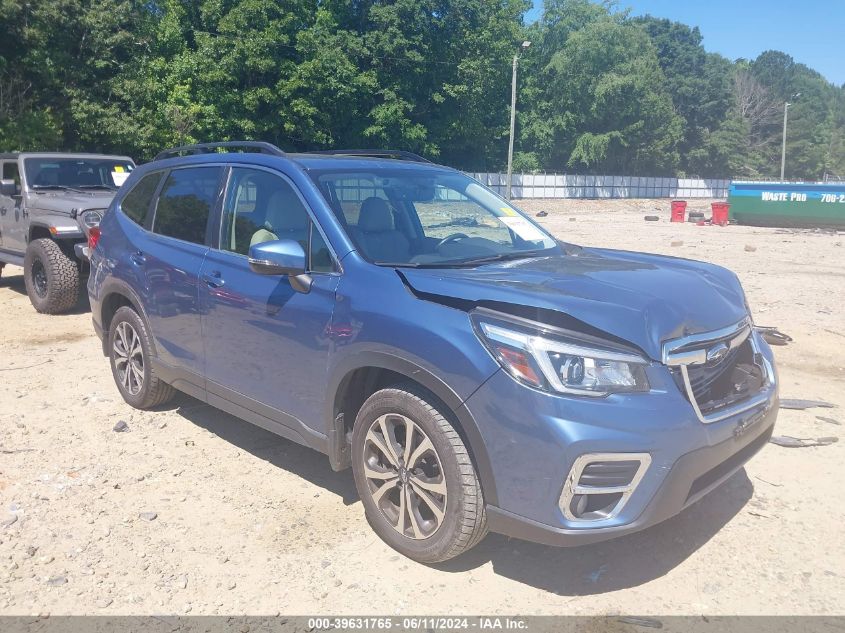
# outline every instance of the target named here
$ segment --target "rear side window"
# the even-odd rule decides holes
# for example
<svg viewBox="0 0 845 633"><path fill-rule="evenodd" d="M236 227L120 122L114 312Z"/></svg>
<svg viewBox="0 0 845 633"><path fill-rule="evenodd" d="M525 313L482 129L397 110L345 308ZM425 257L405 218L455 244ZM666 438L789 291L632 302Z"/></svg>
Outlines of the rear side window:
<svg viewBox="0 0 845 633"><path fill-rule="evenodd" d="M151 202L160 181L162 175L161 171L143 176L139 181L123 199L121 203L121 209L125 215L140 225L144 225L147 213Z"/></svg>
<svg viewBox="0 0 845 633"><path fill-rule="evenodd" d="M152 229L154 233L198 244L204 244L208 220L218 192L222 167L199 167L173 170L169 175L159 196Z"/></svg>

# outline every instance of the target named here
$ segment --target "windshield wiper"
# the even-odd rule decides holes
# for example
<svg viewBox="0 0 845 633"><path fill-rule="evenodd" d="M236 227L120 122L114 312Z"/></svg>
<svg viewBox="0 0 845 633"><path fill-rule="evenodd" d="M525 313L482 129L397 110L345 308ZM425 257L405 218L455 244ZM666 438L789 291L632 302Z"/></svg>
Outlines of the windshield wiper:
<svg viewBox="0 0 845 633"><path fill-rule="evenodd" d="M103 189L111 191L117 190L117 188L109 185L103 184L86 184L84 185L78 185L78 189Z"/></svg>
<svg viewBox="0 0 845 633"><path fill-rule="evenodd" d="M546 254L549 249L543 249L545 250L526 251L503 253L487 256L469 259L442 262L441 264L447 267L454 267L473 266L486 263L520 259L526 259L539 256Z"/></svg>
<svg viewBox="0 0 845 633"><path fill-rule="evenodd" d="M49 185L32 185L33 190L39 191L44 190L61 190L72 191L82 193L81 190L73 187L62 185L56 185L53 184Z"/></svg>
<svg viewBox="0 0 845 633"><path fill-rule="evenodd" d="M520 259L535 257L547 254L550 249L543 250L514 252L508 253L501 253L494 255L470 259L438 261L436 262L376 262L377 265L388 267L423 268L454 268L471 267L492 262Z"/></svg>

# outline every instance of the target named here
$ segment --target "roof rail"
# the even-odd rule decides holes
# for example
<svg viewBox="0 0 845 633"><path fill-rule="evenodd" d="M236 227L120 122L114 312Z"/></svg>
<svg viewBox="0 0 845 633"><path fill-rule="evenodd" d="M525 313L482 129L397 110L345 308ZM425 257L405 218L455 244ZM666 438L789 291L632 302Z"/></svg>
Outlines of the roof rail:
<svg viewBox="0 0 845 633"><path fill-rule="evenodd" d="M418 162L430 163L431 161L417 154L401 150L377 150L355 149L349 149L345 150L321 150L306 152L310 154L335 155L380 158L388 158Z"/></svg>
<svg viewBox="0 0 845 633"><path fill-rule="evenodd" d="M221 148L240 148L252 150L258 153L280 156L284 156L286 154L275 145L266 142L256 141L229 141L225 142L215 142L187 145L168 149L163 151L156 155L153 161L161 160L167 158L179 156L186 153L193 154L214 153L214 150Z"/></svg>

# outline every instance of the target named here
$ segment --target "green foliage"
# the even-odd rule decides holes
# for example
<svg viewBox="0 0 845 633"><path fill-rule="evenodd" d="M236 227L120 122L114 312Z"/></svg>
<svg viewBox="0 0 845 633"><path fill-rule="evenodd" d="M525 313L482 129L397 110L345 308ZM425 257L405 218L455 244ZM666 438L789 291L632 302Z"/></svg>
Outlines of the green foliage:
<svg viewBox="0 0 845 633"><path fill-rule="evenodd" d="M292 151L338 147L392 147L415 151L467 170L498 170L506 165L511 66L522 39L533 46L520 54L515 170L558 170L625 174L775 177L779 174L783 103L790 100L786 176L811 180L829 174L845 177L845 92L782 52L767 51L754 60L734 62L704 50L698 28L651 17L631 18L609 1L547 0L541 21L525 25L526 0L53 0L0 0L0 149L56 149L122 152L143 160L171 145L210 140L263 139Z"/></svg>
<svg viewBox="0 0 845 633"><path fill-rule="evenodd" d="M512 167L514 172L531 173L541 171L541 163L538 156L532 152L520 152L514 152Z"/></svg>
<svg viewBox="0 0 845 633"><path fill-rule="evenodd" d="M674 112L665 77L658 63L657 52L647 33L618 14L613 14L585 0L549 0L546 12L534 34L541 42L527 81L535 106L521 117L523 127L520 142L521 149L537 151L545 168L611 173L642 174L672 170L678 163L677 147L682 131L682 121Z"/></svg>
<svg viewBox="0 0 845 633"><path fill-rule="evenodd" d="M683 120L682 138L678 146L681 169L686 172L710 176L724 175L719 166L711 164L717 156L710 152L700 153L713 133L725 121L732 102L731 84L732 70L730 62L719 55L706 53L701 43L702 39L699 28L647 16L634 19L633 23L644 29L656 47L660 66L663 71L675 111Z"/></svg>

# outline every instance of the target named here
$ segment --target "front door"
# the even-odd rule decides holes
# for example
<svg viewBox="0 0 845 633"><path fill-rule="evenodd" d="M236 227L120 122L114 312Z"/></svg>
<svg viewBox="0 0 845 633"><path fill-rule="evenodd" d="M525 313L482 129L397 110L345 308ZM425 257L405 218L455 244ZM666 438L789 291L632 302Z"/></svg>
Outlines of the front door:
<svg viewBox="0 0 845 633"><path fill-rule="evenodd" d="M200 289L205 349L207 387L211 403L215 394L285 426L295 429L302 423L320 433L325 433L325 422L321 419L324 402L330 328L339 276L335 271L334 259L293 184L279 173L256 168L232 167L223 203L219 248L208 251L202 267ZM296 291L286 276L268 276L252 272L246 259L250 245L275 239L290 239L300 242L309 255L313 283L307 295Z"/></svg>
<svg viewBox="0 0 845 633"><path fill-rule="evenodd" d="M13 180L17 187L18 195L6 195L0 194L0 249L14 250L20 254L23 250L23 246L18 244L18 236L21 232L21 227L23 223L20 190L20 176L16 160L0 161L0 177L5 180Z"/></svg>

